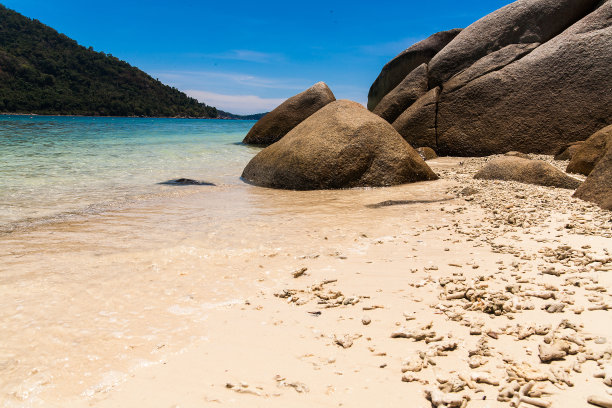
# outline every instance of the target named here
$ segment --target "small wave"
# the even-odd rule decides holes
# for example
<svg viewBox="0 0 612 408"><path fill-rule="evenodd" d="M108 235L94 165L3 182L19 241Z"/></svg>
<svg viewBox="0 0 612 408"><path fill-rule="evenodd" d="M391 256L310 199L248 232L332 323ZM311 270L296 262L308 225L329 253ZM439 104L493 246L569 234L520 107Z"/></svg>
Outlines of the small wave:
<svg viewBox="0 0 612 408"><path fill-rule="evenodd" d="M53 224L57 224L67 222L81 221L90 217L113 211L116 211L149 203L155 200L167 198L179 198L191 196L202 192L202 188L196 185L194 186L187 186L179 190L169 188L168 190L150 193L145 193L87 205L81 208L67 210L48 215L37 217L28 217L3 224L0 224L0 235L6 235L17 232L26 231ZM207 191L221 191L234 186L226 184L218 184L214 186L207 186Z"/></svg>

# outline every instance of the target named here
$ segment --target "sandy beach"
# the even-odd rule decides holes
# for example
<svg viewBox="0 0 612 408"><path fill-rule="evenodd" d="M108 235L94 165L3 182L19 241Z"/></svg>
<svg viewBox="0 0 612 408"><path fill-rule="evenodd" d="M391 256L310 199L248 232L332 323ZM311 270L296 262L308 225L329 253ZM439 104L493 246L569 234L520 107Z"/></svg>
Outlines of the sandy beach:
<svg viewBox="0 0 612 408"><path fill-rule="evenodd" d="M229 7L208 2L90 2L1 0L0 23L0 408L402 407L427 408L521 408L612 407L612 0L514 0L458 2L323 2L268 4L237 1Z"/></svg>
<svg viewBox="0 0 612 408"><path fill-rule="evenodd" d="M5 407L24 406L90 407L315 406L440 406L505 407L529 402L555 407L586 406L589 395L609 398L611 342L610 308L612 220L610 213L571 197L571 191L516 183L475 180L471 177L489 158L440 158L427 162L442 180L389 188L307 192L276 191L249 186L245 189L217 188L204 193L192 191L139 208L105 213L82 222L73 221L9 235L1 242L6 268L2 296L18 306L15 316L4 315L3 363L10 376L1 382ZM568 162L553 162L549 156L538 156L563 168ZM237 208L227 215L228 201ZM25 276L31 284L27 291L23 290Z"/></svg>

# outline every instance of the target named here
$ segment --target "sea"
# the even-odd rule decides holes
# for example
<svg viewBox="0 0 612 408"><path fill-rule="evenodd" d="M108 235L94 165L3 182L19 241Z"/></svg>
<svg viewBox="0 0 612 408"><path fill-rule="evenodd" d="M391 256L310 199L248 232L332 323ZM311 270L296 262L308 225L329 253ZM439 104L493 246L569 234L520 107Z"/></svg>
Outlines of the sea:
<svg viewBox="0 0 612 408"><path fill-rule="evenodd" d="M405 230L408 216L422 220L439 216L423 206L412 206L409 212L399 206L374 209L369 205L389 200L430 199L445 195L449 184L443 180L387 188L322 191L285 191L256 187L240 180L242 169L260 149L240 144L255 121L80 117L0 116L0 408L89 406L136 372L207 341L214 328L206 322L212 314L245 302L261 291L269 293L308 258L362 253L381 235ZM167 185L162 182L184 178L215 184L211 185Z"/></svg>
<svg viewBox="0 0 612 408"><path fill-rule="evenodd" d="M158 183L179 178L187 178L222 185L241 184L240 175L236 170L245 165L258 149L239 144L256 121L87 117L18 116L0 116L0 232L34 224L82 214L89 214L118 207L126 202L164 194L176 188Z"/></svg>

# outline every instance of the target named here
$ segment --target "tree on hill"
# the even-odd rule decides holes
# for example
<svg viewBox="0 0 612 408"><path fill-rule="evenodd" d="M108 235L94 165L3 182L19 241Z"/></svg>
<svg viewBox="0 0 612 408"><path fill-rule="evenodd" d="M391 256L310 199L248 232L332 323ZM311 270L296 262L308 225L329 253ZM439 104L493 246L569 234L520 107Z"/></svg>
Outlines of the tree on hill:
<svg viewBox="0 0 612 408"><path fill-rule="evenodd" d="M81 46L75 41L34 19L28 18L0 4L0 112L77 115L187 117L218 118L217 109L199 102L176 89L163 84L142 71L111 55Z"/></svg>

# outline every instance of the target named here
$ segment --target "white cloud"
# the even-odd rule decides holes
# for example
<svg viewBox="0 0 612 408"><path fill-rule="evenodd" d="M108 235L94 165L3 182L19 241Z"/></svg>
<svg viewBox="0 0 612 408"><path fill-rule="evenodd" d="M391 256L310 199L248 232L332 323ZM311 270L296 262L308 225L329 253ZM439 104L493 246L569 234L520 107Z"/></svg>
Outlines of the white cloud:
<svg viewBox="0 0 612 408"><path fill-rule="evenodd" d="M243 61L259 63L267 63L283 61L285 57L281 54L270 53L266 53L250 50L231 50L222 53L214 54L205 54L203 55L210 58L221 59Z"/></svg>
<svg viewBox="0 0 612 408"><path fill-rule="evenodd" d="M302 90L307 88L312 85L303 80L287 78L279 79L261 77L249 74L242 73L203 71L168 71L152 73L151 75L158 78L172 82L187 83L198 83L199 86L217 85L219 80L230 81L235 84L252 87L275 89Z"/></svg>
<svg viewBox="0 0 612 408"><path fill-rule="evenodd" d="M228 112L238 114L250 114L266 112L270 111L286 100L283 98L264 98L254 95L228 95L196 90L185 90L186 94L197 99L202 102Z"/></svg>

